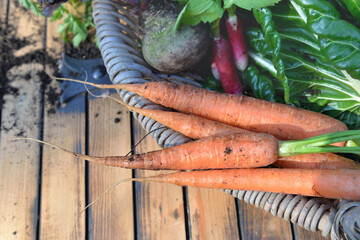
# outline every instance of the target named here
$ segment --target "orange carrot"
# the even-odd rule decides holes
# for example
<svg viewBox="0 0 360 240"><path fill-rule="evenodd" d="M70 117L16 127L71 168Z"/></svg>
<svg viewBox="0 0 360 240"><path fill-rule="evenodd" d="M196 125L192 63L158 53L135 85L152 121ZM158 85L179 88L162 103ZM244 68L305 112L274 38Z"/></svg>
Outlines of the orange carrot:
<svg viewBox="0 0 360 240"><path fill-rule="evenodd" d="M220 123L200 117L192 115L182 114L184 113L165 111L159 110L138 108L134 107L128 106L129 109L143 115L151 118L172 129L176 131L181 133L186 136L193 139L199 139L211 136L216 136L232 134L239 133L243 133L250 132L246 130L221 123Z"/></svg>
<svg viewBox="0 0 360 240"><path fill-rule="evenodd" d="M42 141L26 138L22 139L33 140L60 149L69 153L78 158L91 161L100 164L111 166L135 169L157 170L161 169L180 170L209 169L242 168L247 168L267 166L275 162L278 157L277 153L278 151L277 140L271 135L263 133L241 133L232 135L216 136L210 137L160 150L129 156L109 156L101 157L78 154Z"/></svg>
<svg viewBox="0 0 360 240"><path fill-rule="evenodd" d="M272 165L282 168L289 168L312 169L360 169L360 164L352 160L333 153L315 153L311 154L307 154L285 157L281 157Z"/></svg>
<svg viewBox="0 0 360 240"><path fill-rule="evenodd" d="M220 123L200 117L192 115L188 115L181 113L150 109L143 109L130 106L119 100L115 99L118 102L127 106L131 110L153 119L172 129L181 133L190 138L197 139L213 136L217 136L238 133L245 133L250 131ZM359 164L352 160L333 153L314 153L310 154L305 154L285 157L281 157L272 165L282 168L318 169L360 169L360 164Z"/></svg>
<svg viewBox="0 0 360 240"><path fill-rule="evenodd" d="M175 184L181 186L188 186L209 188L230 189L277 192L278 193L297 194L309 196L315 196L327 198L331 198L353 200L360 200L360 188L359 184L360 178L360 170L347 169L329 170L290 169L279 169L263 168L261 169L236 169L216 170L202 171L178 172L167 174L162 174L144 179L150 181Z"/></svg>
<svg viewBox="0 0 360 240"><path fill-rule="evenodd" d="M158 104L175 109L184 113L196 115L212 120L252 131L269 133L280 139L290 140L295 139L303 139L327 133L348 130L345 124L329 116L283 104L271 102L253 98L252 97L227 94L211 91L189 85L181 85L173 83L163 82L150 82L139 85L129 84L98 85L90 83L86 83L101 88L111 88L128 90L138 94ZM343 146L344 142L339 145Z"/></svg>
<svg viewBox="0 0 360 240"><path fill-rule="evenodd" d="M187 136L194 139L198 139L218 135L216 136L238 133L245 133L250 131L220 123L192 115L188 115L176 112L172 112L152 109L144 109L127 106L131 110L137 112L145 116L152 118L166 126ZM276 166L282 168L318 169L360 169L360 164L359 164L352 160L333 153L312 153L286 157L281 157L273 164Z"/></svg>

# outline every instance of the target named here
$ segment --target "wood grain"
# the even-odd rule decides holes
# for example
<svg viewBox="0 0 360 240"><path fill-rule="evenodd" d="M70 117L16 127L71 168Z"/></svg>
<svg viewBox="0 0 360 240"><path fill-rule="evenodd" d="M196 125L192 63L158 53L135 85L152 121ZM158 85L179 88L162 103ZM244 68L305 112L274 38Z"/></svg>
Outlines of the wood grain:
<svg viewBox="0 0 360 240"><path fill-rule="evenodd" d="M252 240L255 239L282 239L287 240L292 238L291 226L290 223L278 217L266 212L261 209L246 203L242 201L238 200L239 204L240 230L241 228L241 239L245 240L246 239Z"/></svg>
<svg viewBox="0 0 360 240"><path fill-rule="evenodd" d="M188 201L191 230L190 230L192 239L239 239L238 225L236 207L234 198L217 189L205 189L189 187L188 190Z"/></svg>
<svg viewBox="0 0 360 240"><path fill-rule="evenodd" d="M294 236L296 240L330 240L330 233L329 236L326 238L322 237L321 233L320 231L315 233L311 231L308 231L303 228L296 225L294 225Z"/></svg>
<svg viewBox="0 0 360 240"><path fill-rule="evenodd" d="M136 183L136 192L135 196L136 203L137 237L139 239L182 239L186 239L183 196L182 187L173 185L147 182L148 183ZM149 136L142 141L136 149L136 153L145 152L160 149L151 136ZM145 134L145 132L135 119L134 122L133 134L135 143L137 143ZM140 170L135 174L139 177L151 176L152 175L159 174L159 171L146 171Z"/></svg>
<svg viewBox="0 0 360 240"><path fill-rule="evenodd" d="M67 239L71 238L78 239L84 238L85 234L85 214L80 214L85 206L85 177L84 162L73 157L69 154L48 147L44 147L43 156L41 203L41 226L40 233L42 239ZM59 109L54 113L45 114L44 127L44 140L51 143L61 146L69 150L84 154L85 146L85 100L83 96L74 100L64 107ZM47 113L48 107L47 102L45 110Z"/></svg>
<svg viewBox="0 0 360 240"><path fill-rule="evenodd" d="M48 147L44 147L43 153L41 201L40 236L41 239L83 239L85 236L85 214L80 214L85 206L85 173L84 162L73 157L66 153ZM45 98L44 123L44 140L83 154L85 150L85 96L77 98L63 106L56 108L49 99ZM56 36L57 23L48 22L47 27L47 53L55 58L61 58L54 52L61 51L62 47L62 43L55 40ZM47 90L59 88L58 82L53 81ZM45 71L50 72L54 70L47 66Z"/></svg>
<svg viewBox="0 0 360 240"><path fill-rule="evenodd" d="M19 95L8 94L4 96L5 103L2 108L1 136L0 145L0 193L0 235L0 239L35 239L37 225L38 191L40 156L39 145L34 142L29 142L21 141L13 142L14 138L19 137L33 137L37 138L39 136L40 110L40 83L37 73L43 69L42 65L33 63L14 67L8 71L8 76L11 72L10 80L11 79L10 85L19 89ZM31 78L27 81L20 77L15 76L20 72L26 74L30 74Z"/></svg>
<svg viewBox="0 0 360 240"><path fill-rule="evenodd" d="M43 65L35 62L28 62L8 69L7 74L10 86L18 89L18 94L9 94L4 96L5 103L2 107L0 150L0 190L2 194L0 194L0 239L36 239L38 205L40 153L39 145L34 142L26 142L22 141L12 142L15 137L39 137L40 130L41 106L40 81L39 74L43 69ZM16 8L16 0L10 1L9 18L9 22L16 30L16 38L22 38L27 37L32 41L39 42L42 47L43 36L38 34L43 29L44 25L40 18L32 15L28 12L20 8ZM27 25L21 25L21 18L27 19ZM21 53L26 51L22 48L16 51ZM31 45L26 47L27 49L34 50ZM2 7L7 5L2 1ZM5 10L1 8L2 16ZM22 76L28 76L27 80Z"/></svg>
<svg viewBox="0 0 360 240"><path fill-rule="evenodd" d="M126 155L131 149L131 137L130 114L127 108L109 99L90 99L89 104L89 154L99 156L118 156ZM119 185L113 188L103 197L90 207L89 222L89 239L134 239L134 222L133 201L132 182L127 182ZM89 163L89 201L93 202L112 185L122 179L132 178L132 170L99 165L93 163ZM118 97L118 94L113 94L112 97Z"/></svg>
<svg viewBox="0 0 360 240"><path fill-rule="evenodd" d="M5 23L6 19L7 11L7 6L8 0L0 0L0 22Z"/></svg>

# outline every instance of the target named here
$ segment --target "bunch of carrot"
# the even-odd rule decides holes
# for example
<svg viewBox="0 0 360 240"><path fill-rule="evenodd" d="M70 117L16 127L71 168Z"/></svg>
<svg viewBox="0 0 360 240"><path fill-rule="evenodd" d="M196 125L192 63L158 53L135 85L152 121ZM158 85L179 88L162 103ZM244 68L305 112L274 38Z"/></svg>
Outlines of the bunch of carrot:
<svg viewBox="0 0 360 240"><path fill-rule="evenodd" d="M244 96L215 92L196 87L165 82L149 82L141 85L127 84L102 85L86 83L99 88L111 88L128 90L166 107L175 109L181 112L171 112L147 109L140 109L128 106L131 110L155 119L161 123L194 139L198 140L161 150L126 157L122 156L96 157L73 153L77 157L102 164L127 168L189 170L196 170L191 172L179 172L146 178L150 181L165 182L181 185L261 191L267 191L355 200L360 200L360 188L358 184L360 177L360 166L352 160L328 152L360 152L359 148L342 147L347 140L360 138L360 131L347 129L345 124L328 116L282 104L269 102ZM274 165L281 168L259 168Z"/></svg>

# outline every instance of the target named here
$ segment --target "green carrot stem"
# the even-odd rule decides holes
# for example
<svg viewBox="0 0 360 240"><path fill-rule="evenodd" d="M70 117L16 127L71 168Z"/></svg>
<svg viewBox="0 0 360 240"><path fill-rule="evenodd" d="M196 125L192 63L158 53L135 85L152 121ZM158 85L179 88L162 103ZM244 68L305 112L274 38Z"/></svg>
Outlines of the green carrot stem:
<svg viewBox="0 0 360 240"><path fill-rule="evenodd" d="M300 140L283 141L279 141L278 146L278 155L281 157L297 155L301 154L314 153L336 152L339 153L360 153L360 147L342 147L330 146L330 144L352 140L356 139L360 139L360 130L346 130L348 131L335 132L321 135L306 139Z"/></svg>
<svg viewBox="0 0 360 240"><path fill-rule="evenodd" d="M298 155L316 153L345 153L360 154L360 147L342 147L332 146L329 146L325 147L306 147L298 148L292 152L284 153L280 153L279 151L279 157L286 157Z"/></svg>

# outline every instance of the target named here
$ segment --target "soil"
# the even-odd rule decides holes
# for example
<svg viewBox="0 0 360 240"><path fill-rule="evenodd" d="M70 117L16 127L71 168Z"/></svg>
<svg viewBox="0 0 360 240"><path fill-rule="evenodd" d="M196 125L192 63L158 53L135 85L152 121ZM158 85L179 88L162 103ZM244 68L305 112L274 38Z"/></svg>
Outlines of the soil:
<svg viewBox="0 0 360 240"><path fill-rule="evenodd" d="M42 64L45 66L45 64L52 66L55 70L57 67L57 59L54 59L47 55L44 50L39 50L31 52L23 56L19 57L14 56L14 51L22 48L29 44L31 44L25 39L20 39L15 36L15 29L10 25L6 25L0 22L0 63L1 61L0 70L0 108L4 103L3 95L8 94L18 94L18 89L10 86L9 84L10 80L7 76L8 70L16 66L19 66L23 64L34 62ZM38 72L39 76L42 82L42 89L45 89L46 87L51 81L45 74L44 72ZM27 75L23 76L25 80L29 80L31 76Z"/></svg>
<svg viewBox="0 0 360 240"><path fill-rule="evenodd" d="M44 49L33 51L18 57L14 55L15 51L23 48L32 43L26 39L22 39L16 36L16 29L10 25L5 24L0 20L0 110L1 110L6 100L5 94L16 97L20 95L21 89L13 86L10 71L11 69L15 69L29 63L37 63L40 68L36 75L34 76L27 73L16 72L17 76L27 81L35 77L41 80L41 91L44 95L43 96L47 103L47 114L55 113L60 104L59 99L60 101L61 92L57 86L50 77L46 76L45 72L41 70L41 64L45 70L45 65L56 71L52 75L60 76L58 65L61 56L58 56L56 59L48 55ZM74 48L71 44L65 44L65 53L74 58L82 59L97 58L101 57L100 52L94 43L87 42L81 44L78 48ZM16 126L2 126L2 131L10 130ZM16 125L16 121L13 123Z"/></svg>
<svg viewBox="0 0 360 240"><path fill-rule="evenodd" d="M95 43L87 41L86 42L82 42L79 47L75 48L71 43L66 43L64 49L65 54L66 54L71 57L78 59L86 59L97 58L101 58L101 56L100 52Z"/></svg>

